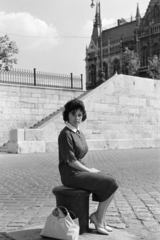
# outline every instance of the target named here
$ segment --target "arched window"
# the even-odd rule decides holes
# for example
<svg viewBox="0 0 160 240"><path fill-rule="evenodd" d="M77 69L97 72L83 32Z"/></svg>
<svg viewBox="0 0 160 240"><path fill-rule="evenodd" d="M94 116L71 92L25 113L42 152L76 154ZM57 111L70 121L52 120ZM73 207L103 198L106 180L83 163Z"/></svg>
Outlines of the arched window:
<svg viewBox="0 0 160 240"><path fill-rule="evenodd" d="M160 10L158 6L156 4L154 7L153 14L154 18L154 22L159 22L160 20Z"/></svg>
<svg viewBox="0 0 160 240"><path fill-rule="evenodd" d="M155 42L153 46L152 50L153 48L152 56L156 55L159 59L160 55L160 45L157 41L156 44Z"/></svg>
<svg viewBox="0 0 160 240"><path fill-rule="evenodd" d="M117 73L118 75L120 72L120 63L119 59L115 59L113 62L113 74Z"/></svg>
<svg viewBox="0 0 160 240"><path fill-rule="evenodd" d="M91 86L95 86L96 84L96 66L93 64L92 64L89 69L89 83Z"/></svg>
<svg viewBox="0 0 160 240"><path fill-rule="evenodd" d="M105 79L108 79L108 66L106 62L103 62L103 71L105 75Z"/></svg>
<svg viewBox="0 0 160 240"><path fill-rule="evenodd" d="M141 50L141 66L144 67L148 65L148 57L149 55L147 45L144 45Z"/></svg>

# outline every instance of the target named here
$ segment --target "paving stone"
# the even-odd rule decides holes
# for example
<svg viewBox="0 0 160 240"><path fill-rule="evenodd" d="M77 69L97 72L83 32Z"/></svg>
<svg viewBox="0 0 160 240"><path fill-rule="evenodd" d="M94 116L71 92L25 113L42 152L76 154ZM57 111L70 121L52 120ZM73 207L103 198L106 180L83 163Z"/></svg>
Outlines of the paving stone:
<svg viewBox="0 0 160 240"><path fill-rule="evenodd" d="M160 149L134 149L132 150L89 151L87 164L97 168L118 178L120 182L120 186L116 193L113 201L109 207L106 216L108 223L114 225L114 233L107 237L96 233L94 229L92 233L80 236L80 239L89 239L128 240L133 239L155 240L158 235L157 229L160 225L159 219L160 189L160 177L159 173L160 165ZM43 227L46 219L50 212L56 205L56 200L52 192L53 187L61 184L57 166L58 162L58 155L51 153L44 154L27 154L23 155L11 154L0 155L0 179L3 178L3 181L0 181L0 229L8 233L12 231L24 230L28 228L32 228ZM90 196L90 213L96 211L98 203L92 201ZM150 219L155 220L157 224L153 224L154 221L150 221ZM148 223L152 222L152 226ZM20 238L17 240L25 240ZM12 215L15 218L12 220ZM40 237L36 235L37 239Z"/></svg>
<svg viewBox="0 0 160 240"><path fill-rule="evenodd" d="M160 226L158 222L159 221L154 220L156 221L143 221L144 226L150 231L153 232L160 232Z"/></svg>
<svg viewBox="0 0 160 240"><path fill-rule="evenodd" d="M141 212L137 212L139 213L136 213L138 219L141 220L149 221L150 220L154 220L154 218L150 213L144 212L146 213Z"/></svg>
<svg viewBox="0 0 160 240"><path fill-rule="evenodd" d="M108 226L110 226L117 229L125 229L126 228L126 224L124 223L108 223Z"/></svg>
<svg viewBox="0 0 160 240"><path fill-rule="evenodd" d="M155 219L160 223L160 214L154 214Z"/></svg>

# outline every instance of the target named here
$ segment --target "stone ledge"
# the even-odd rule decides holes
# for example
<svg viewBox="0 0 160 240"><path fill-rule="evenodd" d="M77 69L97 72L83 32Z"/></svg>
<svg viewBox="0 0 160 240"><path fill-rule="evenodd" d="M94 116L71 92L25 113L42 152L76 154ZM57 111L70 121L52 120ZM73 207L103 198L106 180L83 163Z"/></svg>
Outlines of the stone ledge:
<svg viewBox="0 0 160 240"><path fill-rule="evenodd" d="M160 140L150 139L106 139L93 139L91 140L87 140L88 145L90 150L101 150L118 149L125 149L142 148L158 148L160 145Z"/></svg>
<svg viewBox="0 0 160 240"><path fill-rule="evenodd" d="M135 149L146 148L144 149L151 148L160 148L160 139L154 140L156 139L140 139L134 140L136 139L106 139L93 139L91 140L87 140L87 143L89 147L89 150L101 150L122 149L130 149L137 148ZM36 153L53 152L57 152L58 150L58 142L56 141L18 141L16 142L9 142L8 145L8 152L11 153Z"/></svg>
<svg viewBox="0 0 160 240"><path fill-rule="evenodd" d="M19 141L17 142L9 142L8 145L8 152L11 153L41 153L45 152L45 142L43 141Z"/></svg>

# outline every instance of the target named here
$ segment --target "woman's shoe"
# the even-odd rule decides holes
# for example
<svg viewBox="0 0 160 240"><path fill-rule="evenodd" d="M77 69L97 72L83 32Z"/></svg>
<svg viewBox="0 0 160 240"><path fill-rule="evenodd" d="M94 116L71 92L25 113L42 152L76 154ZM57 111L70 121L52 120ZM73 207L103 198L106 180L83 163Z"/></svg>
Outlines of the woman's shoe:
<svg viewBox="0 0 160 240"><path fill-rule="evenodd" d="M104 225L105 230L109 231L107 232L112 232L114 230L112 228L107 225Z"/></svg>
<svg viewBox="0 0 160 240"><path fill-rule="evenodd" d="M102 234L108 235L109 234L107 230L104 228L100 226L98 226L97 220L95 214L96 213L92 213L90 216L90 223L93 223L94 224L97 231L98 232Z"/></svg>

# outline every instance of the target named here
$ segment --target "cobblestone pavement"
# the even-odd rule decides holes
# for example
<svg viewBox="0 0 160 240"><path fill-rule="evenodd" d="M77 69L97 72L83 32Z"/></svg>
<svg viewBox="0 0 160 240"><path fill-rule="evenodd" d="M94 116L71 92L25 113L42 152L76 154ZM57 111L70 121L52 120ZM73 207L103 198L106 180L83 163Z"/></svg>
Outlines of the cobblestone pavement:
<svg viewBox="0 0 160 240"><path fill-rule="evenodd" d="M127 240L130 239L160 240L160 149L142 149L137 150L120 150L98 151L90 151L86 158L86 162L89 167L95 167L116 177L120 181L120 186L116 193L115 197L108 210L106 217L108 224L114 227L114 232L118 234L117 239L113 232L110 236L105 236L105 239ZM52 188L58 185L61 185L58 170L58 160L57 153L31 154L5 154L1 153L0 158L0 240L7 239L2 232L9 234L16 231L31 229L42 228L48 215L56 205L55 198L52 193ZM98 239L101 235L93 234L94 230L90 235L87 235L86 239ZM98 205L90 199L90 212L93 212ZM79 237L85 239L85 234ZM90 227L94 228L91 223Z"/></svg>

